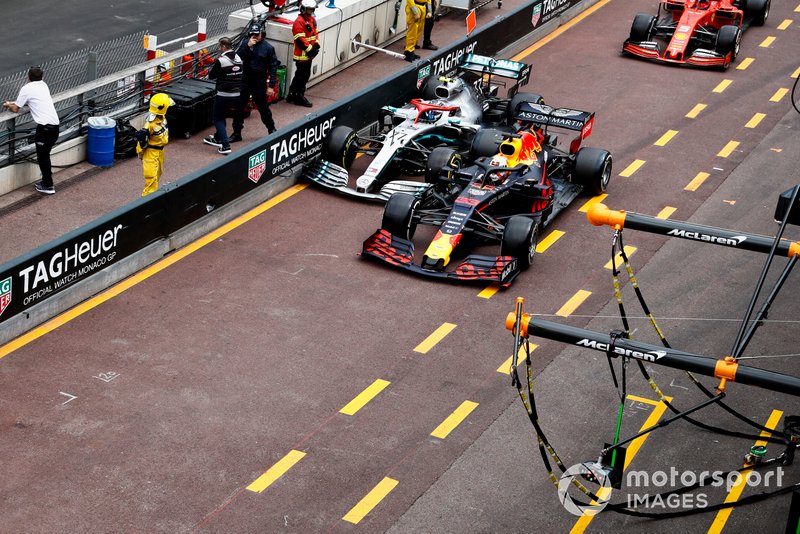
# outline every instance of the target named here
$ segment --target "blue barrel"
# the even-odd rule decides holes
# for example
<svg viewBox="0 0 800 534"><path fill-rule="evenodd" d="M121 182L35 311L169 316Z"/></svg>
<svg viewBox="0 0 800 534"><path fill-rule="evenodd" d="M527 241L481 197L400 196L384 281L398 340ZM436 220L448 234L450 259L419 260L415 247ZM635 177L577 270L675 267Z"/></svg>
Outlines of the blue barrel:
<svg viewBox="0 0 800 534"><path fill-rule="evenodd" d="M87 158L90 164L97 166L113 166L114 156L116 125L116 121L108 117L91 117L87 119L88 127Z"/></svg>

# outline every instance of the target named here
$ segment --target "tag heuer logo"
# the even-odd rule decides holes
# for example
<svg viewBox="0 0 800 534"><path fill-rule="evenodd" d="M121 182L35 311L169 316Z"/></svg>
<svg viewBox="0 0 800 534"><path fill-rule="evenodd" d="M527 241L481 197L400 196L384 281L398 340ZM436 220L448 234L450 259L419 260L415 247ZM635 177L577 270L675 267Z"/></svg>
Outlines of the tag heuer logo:
<svg viewBox="0 0 800 534"><path fill-rule="evenodd" d="M0 316L10 303L12 296L12 277L7 278L7 279L0 281Z"/></svg>
<svg viewBox="0 0 800 534"><path fill-rule="evenodd" d="M266 158L267 154L266 149L254 155L249 157L248 178L257 184L266 169Z"/></svg>
<svg viewBox="0 0 800 534"><path fill-rule="evenodd" d="M532 25L535 29L540 19L541 15L541 7L542 7L541 3L540 3L533 7L532 17L531 18Z"/></svg>
<svg viewBox="0 0 800 534"><path fill-rule="evenodd" d="M421 68L418 72L417 89L421 89L424 80L430 75L431 71L431 65L426 65L425 67Z"/></svg>

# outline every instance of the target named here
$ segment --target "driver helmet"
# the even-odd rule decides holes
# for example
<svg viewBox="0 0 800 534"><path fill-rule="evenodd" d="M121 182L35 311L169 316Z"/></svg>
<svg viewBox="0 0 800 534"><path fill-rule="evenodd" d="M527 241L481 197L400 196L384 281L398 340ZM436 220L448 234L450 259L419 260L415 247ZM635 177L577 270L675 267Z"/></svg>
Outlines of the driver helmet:
<svg viewBox="0 0 800 534"><path fill-rule="evenodd" d="M490 166L501 167L508 167L508 158L500 154L494 156L490 162ZM509 173L507 170L502 172L489 172L490 176L493 183L498 184L502 182Z"/></svg>
<svg viewBox="0 0 800 534"><path fill-rule="evenodd" d="M432 110L428 110L423 113L421 119L426 122L433 123L439 120L442 115L442 111Z"/></svg>

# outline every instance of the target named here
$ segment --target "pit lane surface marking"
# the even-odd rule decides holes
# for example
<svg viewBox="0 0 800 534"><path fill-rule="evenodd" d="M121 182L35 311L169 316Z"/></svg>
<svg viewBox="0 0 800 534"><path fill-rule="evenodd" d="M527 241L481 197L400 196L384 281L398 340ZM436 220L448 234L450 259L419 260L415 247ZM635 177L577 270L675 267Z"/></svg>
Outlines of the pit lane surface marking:
<svg viewBox="0 0 800 534"><path fill-rule="evenodd" d="M707 106L708 105L702 103L698 103L698 104L694 106L691 111L684 116L691 119L692 119L696 118Z"/></svg>
<svg viewBox="0 0 800 534"><path fill-rule="evenodd" d="M646 163L646 160L636 159L623 170L619 175L623 177L630 177Z"/></svg>
<svg viewBox="0 0 800 534"><path fill-rule="evenodd" d="M657 424L667 408L666 403L628 394L625 399L653 406L653 409L648 417L638 430L640 432ZM628 467L643 445L650 433L641 436L633 441L627 449L625 461L623 467L624 472ZM569 534L582 534L589 525L596 514L592 515L585 515L579 518L571 530ZM604 499L608 499L613 490L610 489L598 492L598 496ZM669 402L673 401L671 397L664 397ZM591 504L597 504L593 500Z"/></svg>
<svg viewBox="0 0 800 534"><path fill-rule="evenodd" d="M756 128L761 121L767 116L763 113L755 113L753 117L746 123L745 128Z"/></svg>
<svg viewBox="0 0 800 534"><path fill-rule="evenodd" d="M503 374L509 374L511 369L511 365L513 360L513 354L504 362L498 367L497 372ZM522 363L526 359L525 349L523 345L518 351L518 364ZM539 346L533 343L529 344L531 354Z"/></svg>
<svg viewBox="0 0 800 534"><path fill-rule="evenodd" d="M768 48L773 44L776 39L774 36L769 36L763 40L759 47L764 48Z"/></svg>
<svg viewBox="0 0 800 534"><path fill-rule="evenodd" d="M790 19L785 19L777 26L777 30L781 30L782 31L786 29L791 25L793 21Z"/></svg>
<svg viewBox="0 0 800 534"><path fill-rule="evenodd" d="M310 184L299 184L290 188L186 246L104 291L59 315L4 345L0 347L0 359L20 348L67 323L172 265L280 203L306 188Z"/></svg>
<svg viewBox="0 0 800 534"><path fill-rule="evenodd" d="M340 410L340 413L347 415L353 415L356 413L379 394L387 387L390 385L390 382L382 379L377 379L361 393Z"/></svg>
<svg viewBox="0 0 800 534"><path fill-rule="evenodd" d="M624 248L625 255L629 258L637 251L637 247L625 245ZM619 267L622 263L622 252L617 252L614 259L615 264ZM611 270L613 266L611 259L605 264L604 269Z"/></svg>
<svg viewBox="0 0 800 534"><path fill-rule="evenodd" d="M656 216L656 218L661 219L669 219L673 213L678 209L670 206L665 206Z"/></svg>
<svg viewBox="0 0 800 534"><path fill-rule="evenodd" d="M783 98L789 91L789 89L785 88L779 88L773 95L770 99L770 102L776 102L774 103L780 102Z"/></svg>
<svg viewBox="0 0 800 534"><path fill-rule="evenodd" d="M655 141L654 145L663 147L673 138L679 133L677 130L672 130L670 129L662 135L659 139Z"/></svg>
<svg viewBox="0 0 800 534"><path fill-rule="evenodd" d="M586 290L579 290L557 311L555 315L563 317L567 317L573 313L592 293Z"/></svg>
<svg viewBox="0 0 800 534"><path fill-rule="evenodd" d="M721 93L725 91L731 84L733 80L727 79L726 79L722 81L712 90L712 92L717 93Z"/></svg>
<svg viewBox="0 0 800 534"><path fill-rule="evenodd" d="M582 213L587 213L590 208L595 204L599 203L603 201L607 198L608 194L603 194L591 198L577 210Z"/></svg>
<svg viewBox="0 0 800 534"><path fill-rule="evenodd" d="M791 78L798 78L800 75L800 68L796 69L791 76Z"/></svg>
<svg viewBox="0 0 800 534"><path fill-rule="evenodd" d="M252 492L261 493L279 478L304 457L307 453L300 451L292 450L280 460L271 467L263 474L245 488Z"/></svg>
<svg viewBox="0 0 800 534"><path fill-rule="evenodd" d="M726 158L730 156L738 147L741 143L737 141L730 141L717 153L717 157Z"/></svg>
<svg viewBox="0 0 800 534"><path fill-rule="evenodd" d="M425 354L430 351L433 347L455 329L457 325L446 322L438 328L421 343L414 348L414 352Z"/></svg>
<svg viewBox="0 0 800 534"><path fill-rule="evenodd" d="M746 485L747 480L753 470L751 469L741 472L741 475L734 486L730 491L724 502L729 503L738 501ZM733 507L719 510L711 526L708 531L709 534L719 534L724 527L729 517L733 511ZM781 410L773 410L764 427L774 430L783 414ZM769 443L764 440L759 440L754 443L754 446L765 446ZM761 431L760 436L765 437L771 436L770 432Z"/></svg>
<svg viewBox="0 0 800 534"><path fill-rule="evenodd" d="M460 424L468 417L470 413L476 409L480 404L466 399L462 404L447 417L430 435L440 439L444 439Z"/></svg>
<svg viewBox="0 0 800 534"><path fill-rule="evenodd" d="M754 58L748 57L742 60L736 68L738 70L746 70L751 64L754 60Z"/></svg>
<svg viewBox="0 0 800 534"><path fill-rule="evenodd" d="M357 524L374 508L398 485L398 481L385 476L384 479L377 485L342 518L344 520L354 524Z"/></svg>

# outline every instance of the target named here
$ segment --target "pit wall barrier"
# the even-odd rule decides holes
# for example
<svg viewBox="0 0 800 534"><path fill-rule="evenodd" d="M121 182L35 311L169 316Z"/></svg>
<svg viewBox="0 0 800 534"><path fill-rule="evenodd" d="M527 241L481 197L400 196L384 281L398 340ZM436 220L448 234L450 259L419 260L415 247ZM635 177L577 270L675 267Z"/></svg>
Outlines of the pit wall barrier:
<svg viewBox="0 0 800 534"><path fill-rule="evenodd" d="M490 56L514 54L520 41L541 38L594 4L598 0L535 0L507 14L500 15L492 22L452 45L356 93L349 99L327 107L214 163L160 188L157 192L133 202L0 266L0 345L8 342L200 237L296 183L303 163L321 152L322 140L334 125L345 124L359 130L377 121L379 109L385 105L399 105L417 96L422 81L430 75L438 76L455 67L463 54L471 53ZM531 85L535 91L536 73L534 68ZM370 115L362 110L375 110Z"/></svg>

